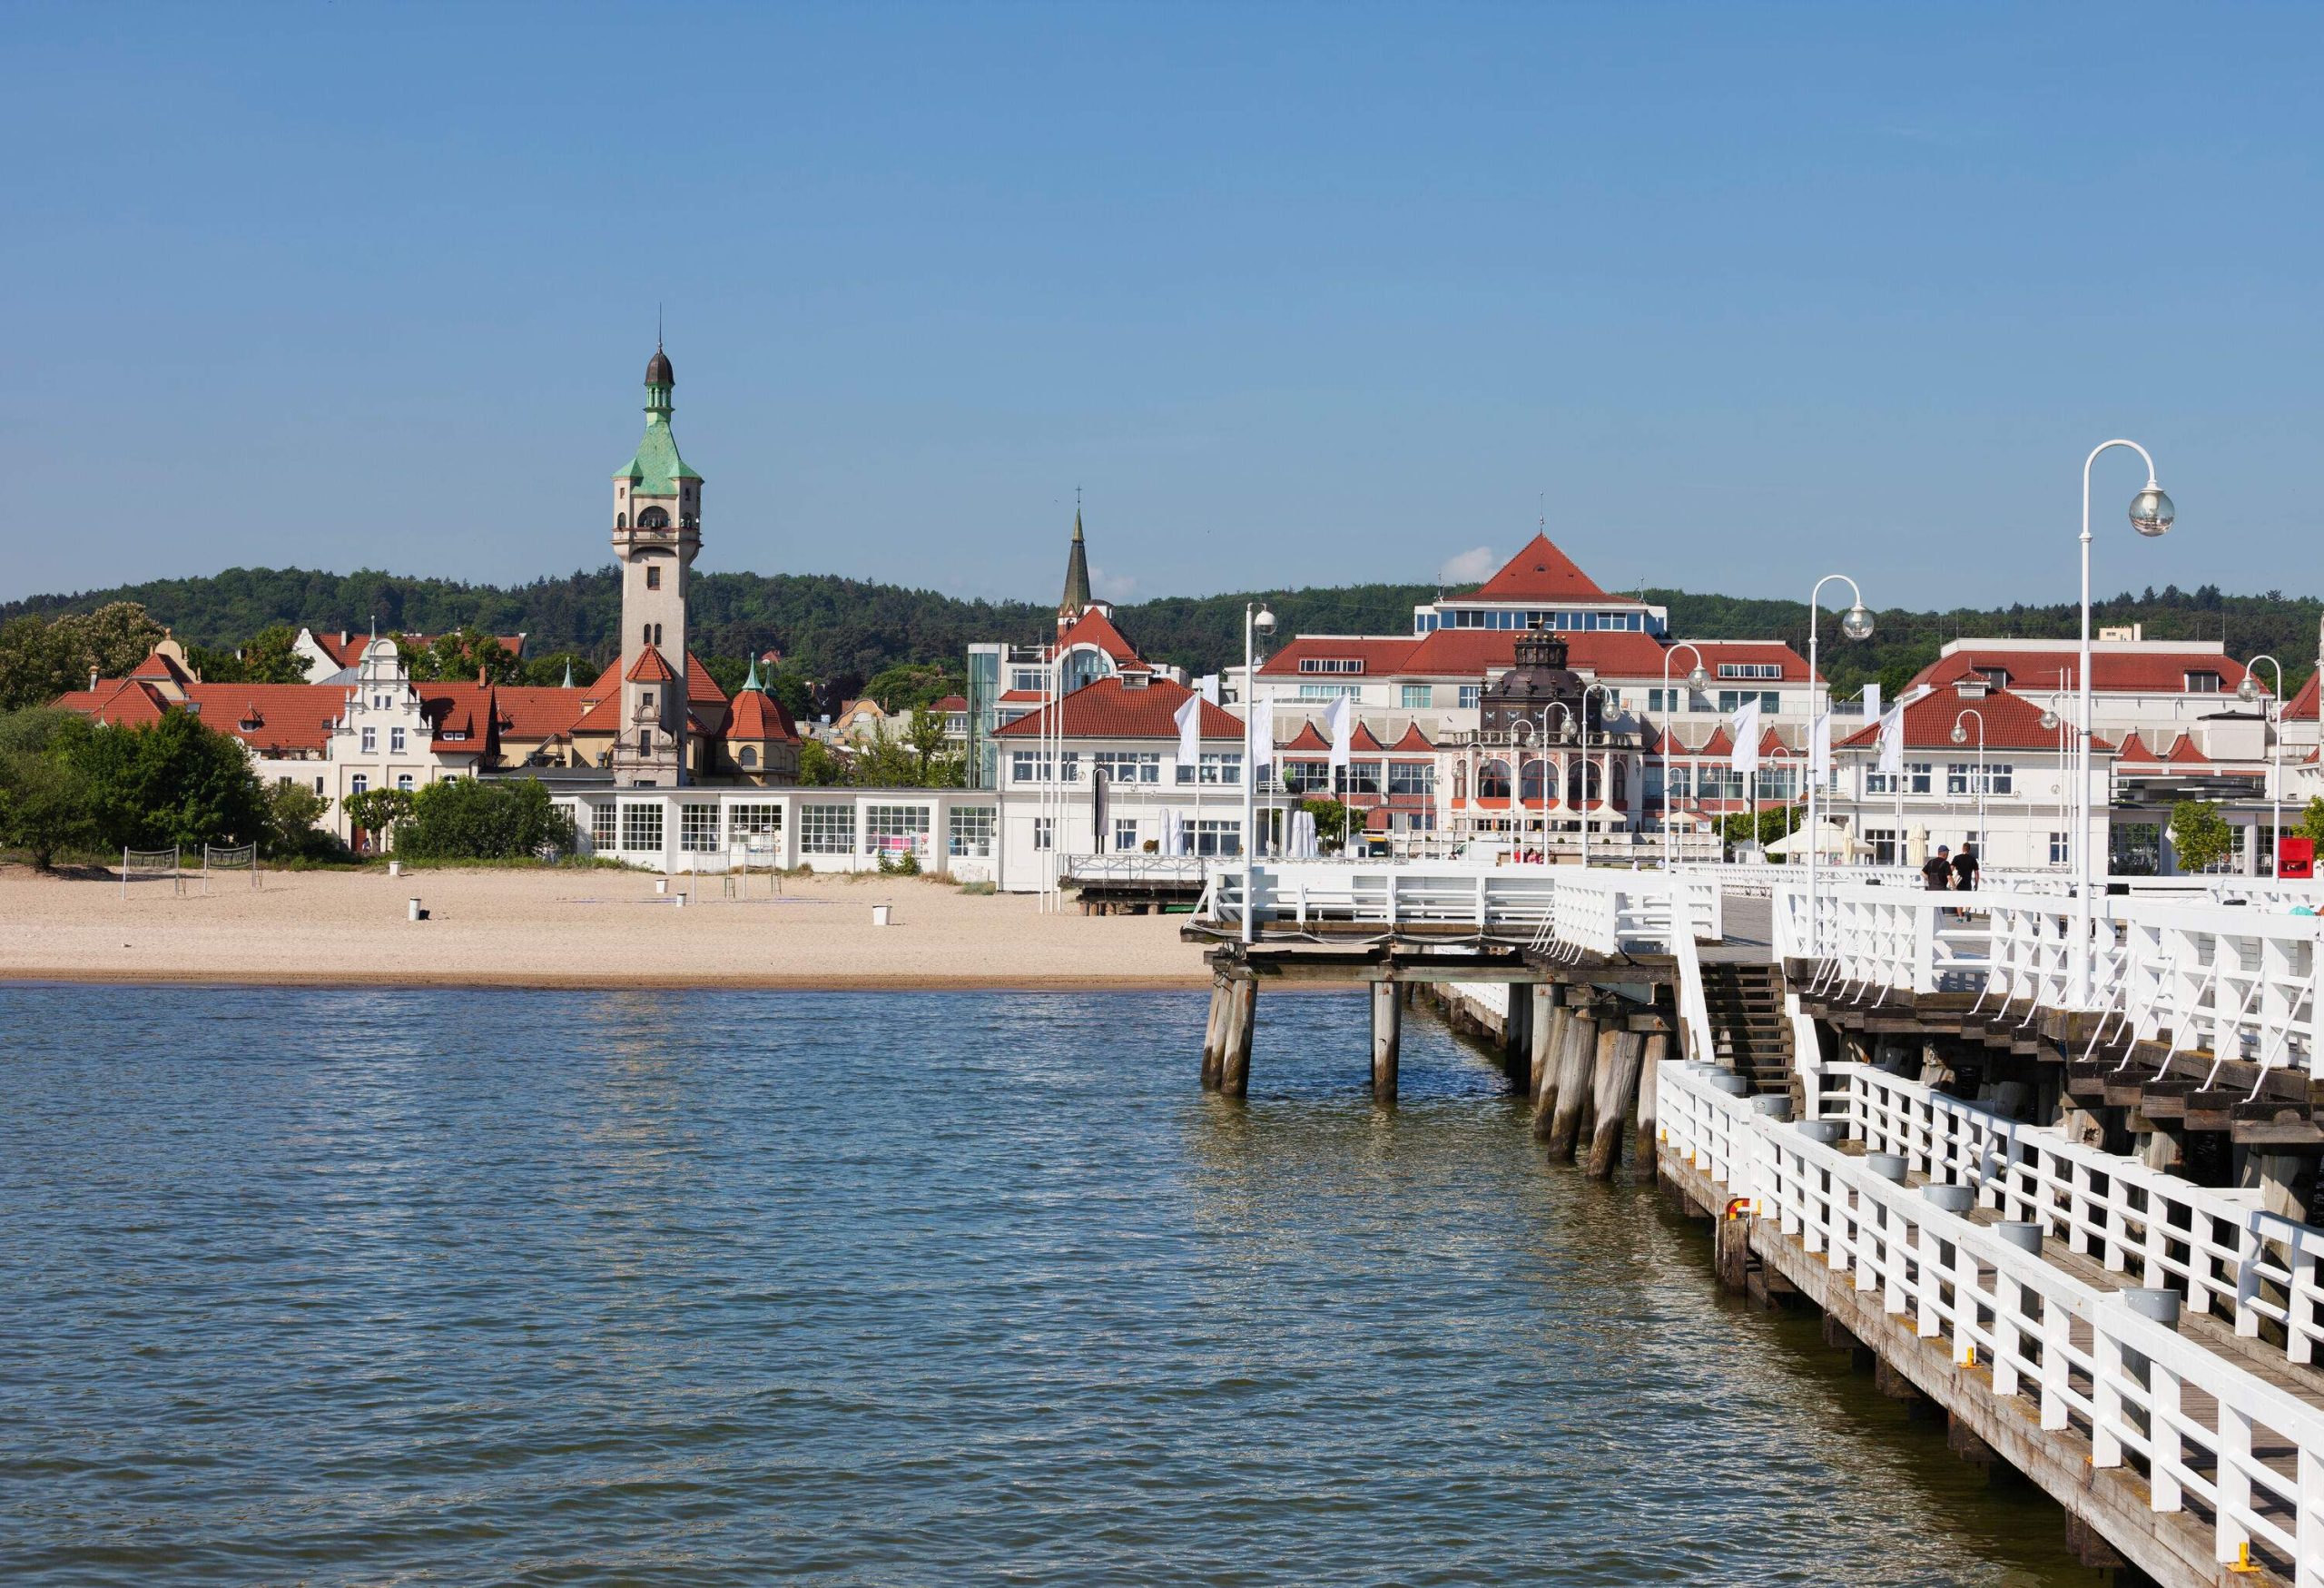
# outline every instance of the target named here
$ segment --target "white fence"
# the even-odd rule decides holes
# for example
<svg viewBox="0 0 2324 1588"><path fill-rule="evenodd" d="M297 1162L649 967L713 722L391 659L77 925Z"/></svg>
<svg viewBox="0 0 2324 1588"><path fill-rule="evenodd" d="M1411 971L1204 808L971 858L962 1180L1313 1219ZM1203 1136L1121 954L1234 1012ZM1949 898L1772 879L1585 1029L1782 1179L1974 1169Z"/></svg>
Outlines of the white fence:
<svg viewBox="0 0 2324 1588"><path fill-rule="evenodd" d="M1989 1367L1986 1394L2031 1403L2043 1431L2083 1430L2094 1468L2121 1468L2133 1455L2148 1464L2149 1503L2156 1513L2208 1512L2216 1560L2235 1564L2257 1552L2290 1563L2301 1588L2324 1588L2324 1415L2305 1399L2135 1310L2125 1294L2093 1286L1797 1127L1777 1122L1717 1088L1700 1069L1667 1061L1659 1074L1659 1124L1669 1147L1848 1280L1860 1297L1944 1347L1955 1364ZM2259 1453L2290 1447L2289 1473Z"/></svg>
<svg viewBox="0 0 2324 1588"><path fill-rule="evenodd" d="M2233 1058L2268 1068L2295 1065L2314 1079L2324 1079L2324 1046L2318 1027L2319 941L2324 917L2271 913L2260 906L2232 907L2136 896L2112 901L2122 933L2107 1005L2142 1040L2169 1040L2172 1052L2201 1050L2212 1055L2214 1076L2219 1061Z"/></svg>

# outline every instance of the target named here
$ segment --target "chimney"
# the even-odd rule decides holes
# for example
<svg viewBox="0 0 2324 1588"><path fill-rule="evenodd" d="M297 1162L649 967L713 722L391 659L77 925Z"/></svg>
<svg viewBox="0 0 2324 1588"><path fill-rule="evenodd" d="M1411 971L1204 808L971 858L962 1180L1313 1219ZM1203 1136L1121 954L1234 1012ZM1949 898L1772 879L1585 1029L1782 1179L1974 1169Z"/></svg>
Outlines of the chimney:
<svg viewBox="0 0 2324 1588"><path fill-rule="evenodd" d="M98 688L100 676L98 668L94 666L90 669L88 690L93 693Z"/></svg>

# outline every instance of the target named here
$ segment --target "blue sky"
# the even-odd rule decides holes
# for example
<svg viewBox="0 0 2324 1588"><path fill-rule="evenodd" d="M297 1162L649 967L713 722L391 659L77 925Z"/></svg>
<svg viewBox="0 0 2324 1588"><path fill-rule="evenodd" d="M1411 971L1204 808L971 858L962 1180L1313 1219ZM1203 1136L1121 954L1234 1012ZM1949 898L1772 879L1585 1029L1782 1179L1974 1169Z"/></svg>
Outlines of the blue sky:
<svg viewBox="0 0 2324 1588"><path fill-rule="evenodd" d="M665 305L684 449L707 478L704 568L841 572L985 596L1050 597L1079 485L1101 588L1122 597L1434 576L1462 553L1512 550L1537 518L1601 582L1791 597L1837 567L1880 606L2071 599L2082 456L2116 433L2154 449L2181 528L2150 545L2122 525L2135 463L2102 462L2097 584L2317 591L2323 117L2324 11L2313 7L976 5L138 8L9 5L0 14L10 71L0 248L13 371L0 397L18 525L0 597L263 563L517 579L605 561L610 473L634 444L657 301Z"/></svg>

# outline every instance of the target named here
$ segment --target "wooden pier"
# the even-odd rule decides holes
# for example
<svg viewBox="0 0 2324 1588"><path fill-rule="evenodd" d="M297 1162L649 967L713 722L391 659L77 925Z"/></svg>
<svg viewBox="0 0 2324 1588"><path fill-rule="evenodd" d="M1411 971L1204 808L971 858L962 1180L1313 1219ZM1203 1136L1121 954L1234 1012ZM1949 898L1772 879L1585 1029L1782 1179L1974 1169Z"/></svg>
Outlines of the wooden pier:
<svg viewBox="0 0 2324 1588"><path fill-rule="evenodd" d="M1837 876L1814 902L1778 867L1736 885L1710 866L1675 873L1462 868L1286 866L1230 886L1215 877L1186 934L1208 944L1215 982L1202 1060L1203 1084L1244 1098L1264 983L1366 984L1374 1104L1394 1103L1404 1011L1419 996L1492 1044L1545 1151L1603 1179L1630 1160L1714 1228L1711 1258L1722 1280L1768 1305L1820 1307L1828 1341L1857 1352L1888 1393L1942 1407L1956 1455L2016 1469L2058 1499L2080 1558L2126 1583L2324 1584L2324 1235L2311 1220L2324 1141L2318 921L2176 893L2107 900L2085 982L2073 980L2073 906L2052 877L1970 895L1934 895ZM2077 1007L2069 985L2099 990Z"/></svg>

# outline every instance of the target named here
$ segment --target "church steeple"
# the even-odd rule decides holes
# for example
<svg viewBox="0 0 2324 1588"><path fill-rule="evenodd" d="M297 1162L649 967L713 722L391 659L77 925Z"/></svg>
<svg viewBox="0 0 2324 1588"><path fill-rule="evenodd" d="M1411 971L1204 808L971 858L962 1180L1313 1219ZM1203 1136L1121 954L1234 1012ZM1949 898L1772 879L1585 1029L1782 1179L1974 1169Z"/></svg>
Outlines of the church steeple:
<svg viewBox="0 0 2324 1588"><path fill-rule="evenodd" d="M1080 508L1078 503L1064 588L1059 612L1061 621L1069 623L1091 605L1091 595Z"/></svg>
<svg viewBox="0 0 2324 1588"><path fill-rule="evenodd" d="M645 376L647 397L645 410L650 417L649 423L657 419L667 424L673 409L672 392L675 383L673 368L657 337L656 351L649 362Z"/></svg>

